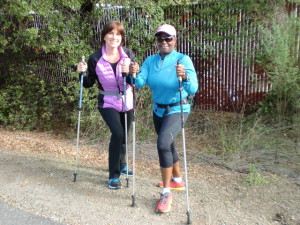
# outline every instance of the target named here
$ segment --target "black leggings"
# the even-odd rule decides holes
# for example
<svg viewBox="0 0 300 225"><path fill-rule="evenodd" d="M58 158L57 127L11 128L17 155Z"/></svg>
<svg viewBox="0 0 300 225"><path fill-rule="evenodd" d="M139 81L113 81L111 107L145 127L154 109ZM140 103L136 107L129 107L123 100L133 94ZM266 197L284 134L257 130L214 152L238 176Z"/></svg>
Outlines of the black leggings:
<svg viewBox="0 0 300 225"><path fill-rule="evenodd" d="M125 112L119 112L114 109L110 108L98 108L104 120L108 126L111 132L111 137L109 145L109 178L119 178L120 174L120 169L126 166L126 162L125 155L126 157L125 136ZM133 110L127 111L127 132L130 128L133 120Z"/></svg>
<svg viewBox="0 0 300 225"><path fill-rule="evenodd" d="M173 166L174 163L178 162L179 158L175 147L175 141L176 137L180 131L181 129L181 113L176 113L161 117L158 117L154 112L153 115L153 119L156 132L158 136L157 141L157 145L158 153L159 157L160 167L164 168L168 168ZM189 115L188 113L184 113L184 122L185 122Z"/></svg>

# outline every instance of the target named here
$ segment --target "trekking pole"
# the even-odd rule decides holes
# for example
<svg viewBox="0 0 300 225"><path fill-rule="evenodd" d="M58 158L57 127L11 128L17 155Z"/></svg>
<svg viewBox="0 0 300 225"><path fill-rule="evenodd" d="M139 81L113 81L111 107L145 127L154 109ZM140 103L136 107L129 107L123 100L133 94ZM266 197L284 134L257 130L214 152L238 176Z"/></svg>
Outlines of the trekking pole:
<svg viewBox="0 0 300 225"><path fill-rule="evenodd" d="M182 140L184 159L184 166L185 174L186 196L187 210L186 215L187 213L187 224L191 224L190 215L189 199L188 188L188 183L187 166L186 153L185 142L185 138L184 121L183 105L182 100L182 77L180 76L178 76L179 84L180 100L181 118L182 136ZM178 58L177 65L179 65L180 64L180 60Z"/></svg>
<svg viewBox="0 0 300 225"><path fill-rule="evenodd" d="M127 128L128 127L127 120L127 112L126 97L127 99L126 93L127 85L126 81L127 75L126 73L122 73L122 74L124 81L124 105L125 121L125 141L126 157L126 163L128 164L128 135ZM128 170L129 169L126 170L126 177L127 187L129 187L129 185ZM127 63L125 59L124 58L123 64ZM127 167L128 168L128 165L127 166Z"/></svg>
<svg viewBox="0 0 300 225"><path fill-rule="evenodd" d="M135 89L136 85L135 83L136 73L134 73L132 74L133 80L133 120L132 124L133 128L133 144L132 142L133 148L132 155L133 167L133 171L132 188L132 205L130 206L134 207L136 206L135 199L135 137L136 139L135 132L135 108L136 104L135 99Z"/></svg>
<svg viewBox="0 0 300 225"><path fill-rule="evenodd" d="M83 80L84 72L81 72L80 77L80 94L79 99L78 116L77 132L77 136L76 153L75 167L74 172L74 180L72 181L76 182L77 175L78 161L79 144L80 134L80 123L81 117L82 103L83 85ZM83 55L82 57L82 61L84 64L85 60L85 58Z"/></svg>

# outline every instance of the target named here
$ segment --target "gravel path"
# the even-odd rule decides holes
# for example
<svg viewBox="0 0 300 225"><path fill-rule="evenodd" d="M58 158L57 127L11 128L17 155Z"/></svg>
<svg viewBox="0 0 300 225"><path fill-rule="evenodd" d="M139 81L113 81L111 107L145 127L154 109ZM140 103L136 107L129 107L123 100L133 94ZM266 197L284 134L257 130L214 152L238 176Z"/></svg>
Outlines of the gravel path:
<svg viewBox="0 0 300 225"><path fill-rule="evenodd" d="M107 178L108 172L106 166L99 167L88 164L80 164L78 172L77 182L73 182L73 160L69 157L58 157L48 153L24 152L16 150L1 149L0 154L0 199L7 204L45 218L64 224L119 225L124 224L159 225L170 224L174 225L185 224L187 220L186 211L186 199L185 192L173 191L174 197L171 213L159 215L154 211L160 190L156 185L159 179L157 167L151 171L142 170L138 165L136 180L136 199L137 207L131 207L132 188L130 178L130 188L125 187L127 182L123 176L122 180L123 188L119 190L112 190L107 188ZM238 224L249 225L273 225L277 224L300 225L300 190L299 185L291 180L284 178L277 179L274 183L263 186L250 186L245 183L247 175L208 165L194 164L190 165L191 171L189 182L189 192L191 211L191 217L193 224L202 225L234 225ZM149 159L147 163L154 163Z"/></svg>

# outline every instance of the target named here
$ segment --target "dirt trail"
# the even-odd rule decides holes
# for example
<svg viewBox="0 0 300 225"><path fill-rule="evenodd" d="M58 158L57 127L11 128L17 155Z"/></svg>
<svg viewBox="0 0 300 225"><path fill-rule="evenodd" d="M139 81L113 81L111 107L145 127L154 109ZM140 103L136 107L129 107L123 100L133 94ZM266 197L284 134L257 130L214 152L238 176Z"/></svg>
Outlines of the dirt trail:
<svg viewBox="0 0 300 225"><path fill-rule="evenodd" d="M132 183L130 178L130 187L126 188L126 181L123 176L122 181L123 188L119 190L111 190L107 188L107 155L105 146L81 146L80 163L78 173L77 182L73 183L75 140L67 140L58 138L46 133L20 132L11 132L0 129L0 199L5 202L24 210L66 224L102 224L106 225L131 224L152 224L156 225L171 224L185 224L187 219L186 212L186 199L185 192L173 191L174 197L171 213L160 215L154 212L156 203L160 190L156 185L160 178L156 155L155 146L148 144L139 144L138 148L144 149L146 157L142 154L137 156L136 197L137 207L131 207ZM271 225L276 224L300 225L300 187L294 180L282 177L276 177L273 182L266 185L250 186L245 182L248 175L229 171L223 168L192 162L189 166L189 195L191 210L191 217L193 224L202 225L234 225L238 224L249 225Z"/></svg>

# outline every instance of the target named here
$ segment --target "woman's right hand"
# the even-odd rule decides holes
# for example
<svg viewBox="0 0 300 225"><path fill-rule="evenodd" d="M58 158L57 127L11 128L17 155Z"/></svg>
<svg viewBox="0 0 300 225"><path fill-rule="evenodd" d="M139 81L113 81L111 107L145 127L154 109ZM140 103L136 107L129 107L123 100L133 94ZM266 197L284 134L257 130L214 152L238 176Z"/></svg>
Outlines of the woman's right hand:
<svg viewBox="0 0 300 225"><path fill-rule="evenodd" d="M85 62L79 62L77 65L77 72L81 73L86 72L87 68L87 63Z"/></svg>

